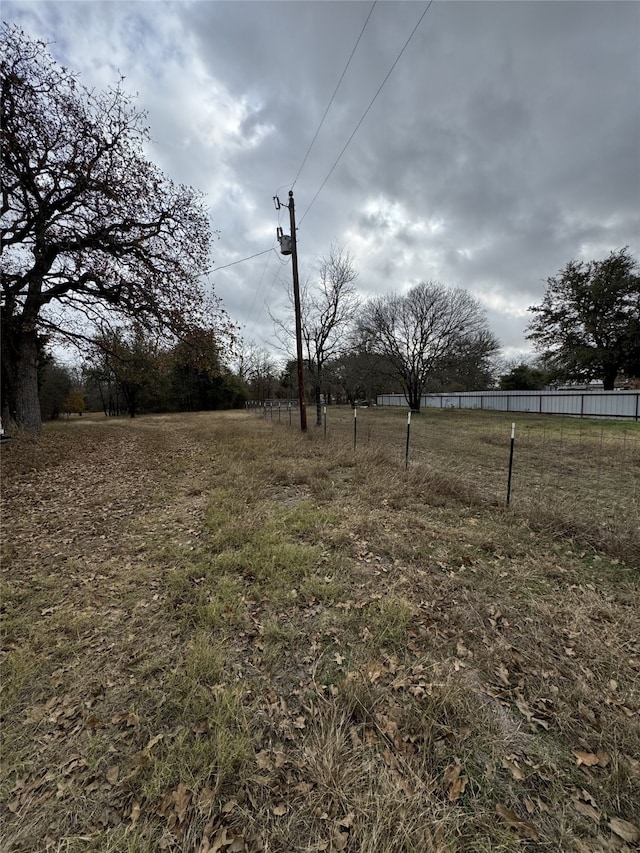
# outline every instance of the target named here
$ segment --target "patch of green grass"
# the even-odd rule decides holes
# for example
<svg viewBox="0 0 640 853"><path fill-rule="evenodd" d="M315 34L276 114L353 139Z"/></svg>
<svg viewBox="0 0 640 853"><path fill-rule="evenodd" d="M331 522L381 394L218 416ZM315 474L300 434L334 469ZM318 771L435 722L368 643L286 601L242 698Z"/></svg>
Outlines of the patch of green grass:
<svg viewBox="0 0 640 853"><path fill-rule="evenodd" d="M79 837L69 837L48 849L53 853L86 853L88 843L92 844L90 850L96 853L155 853L160 847L163 832L161 827L157 826L152 829L147 825L141 831L127 823L123 825L105 829L89 841L86 835Z"/></svg>
<svg viewBox="0 0 640 853"><path fill-rule="evenodd" d="M376 646L385 648L393 652L402 652L406 646L406 632L413 615L414 609L411 603L401 598L393 596L383 598L369 605L366 620L366 624L371 634L371 642Z"/></svg>
<svg viewBox="0 0 640 853"><path fill-rule="evenodd" d="M305 577L300 584L300 592L304 597L324 603L335 603L343 599L347 590L343 578L345 574L342 560L334 560L322 563L319 571L317 570Z"/></svg>
<svg viewBox="0 0 640 853"><path fill-rule="evenodd" d="M225 661L225 648L219 644L209 632L202 630L198 630L187 646L184 672L187 679L200 685L211 686L218 684L223 676Z"/></svg>
<svg viewBox="0 0 640 853"><path fill-rule="evenodd" d="M206 785L219 797L235 789L252 752L253 736L248 712L244 704L241 690L234 686L219 689L208 695L206 703L201 697L194 701L194 691L188 688L188 681L181 686L185 689L183 723L179 731L154 753L153 760L141 788L141 794L148 799L153 799L161 796L183 782L192 790L197 790Z"/></svg>
<svg viewBox="0 0 640 853"><path fill-rule="evenodd" d="M244 585L240 577L230 574L216 574L208 586L208 599L206 604L199 604L196 610L194 621L200 626L215 632L230 630L235 630L244 623L246 617L244 599Z"/></svg>
<svg viewBox="0 0 640 853"><path fill-rule="evenodd" d="M248 493L229 487L218 487L210 492L206 518L206 523L209 534L209 543L212 550L217 551L240 547L246 542L247 537L260 523L260 517L255 518L255 508L252 501L248 500Z"/></svg>
<svg viewBox="0 0 640 853"><path fill-rule="evenodd" d="M317 546L288 541L278 532L266 529L255 534L242 547L215 555L214 564L219 571L228 574L237 573L246 579L259 585L262 593L270 596L279 595L296 587L310 572L318 560L321 552Z"/></svg>
<svg viewBox="0 0 640 853"><path fill-rule="evenodd" d="M208 606L209 598L209 592L202 582L206 576L194 566L187 568L176 568L167 572L166 579L168 591L168 603L173 612L184 622L194 624L198 622L203 609Z"/></svg>
<svg viewBox="0 0 640 853"><path fill-rule="evenodd" d="M277 622L268 622L264 624L263 629L262 641L263 647L262 660L267 669L271 671L278 667L282 667L283 663L286 659L287 650L295 646L300 640L300 630L293 625L283 621Z"/></svg>
<svg viewBox="0 0 640 853"><path fill-rule="evenodd" d="M282 508L275 512L271 520L272 524L287 532L287 535L297 538L303 538L308 537L312 534L321 537L324 530L339 523L339 518L334 512L324 507L320 507L314 502L307 500L301 500L289 509Z"/></svg>

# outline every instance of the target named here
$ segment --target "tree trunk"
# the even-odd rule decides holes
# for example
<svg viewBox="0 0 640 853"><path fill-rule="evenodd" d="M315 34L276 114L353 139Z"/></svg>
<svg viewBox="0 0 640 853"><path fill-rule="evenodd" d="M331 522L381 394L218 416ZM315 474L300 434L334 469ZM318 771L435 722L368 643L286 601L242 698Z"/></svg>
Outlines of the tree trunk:
<svg viewBox="0 0 640 853"><path fill-rule="evenodd" d="M603 389L607 391L614 390L614 386L618 371L616 366L606 366L605 364L603 379Z"/></svg>
<svg viewBox="0 0 640 853"><path fill-rule="evenodd" d="M322 426L322 410L321 389L319 381L315 386L316 417L316 426Z"/></svg>
<svg viewBox="0 0 640 853"><path fill-rule="evenodd" d="M35 330L28 331L11 329L11 333L5 326L3 333L2 359L3 363L3 379L6 384L3 395L4 399L3 406L9 417L9 422L14 422L18 428L37 434L41 433L42 425L38 391L38 342Z"/></svg>
<svg viewBox="0 0 640 853"><path fill-rule="evenodd" d="M419 388L409 386L406 391L405 396L411 410L416 413L420 413L421 399L421 389Z"/></svg>

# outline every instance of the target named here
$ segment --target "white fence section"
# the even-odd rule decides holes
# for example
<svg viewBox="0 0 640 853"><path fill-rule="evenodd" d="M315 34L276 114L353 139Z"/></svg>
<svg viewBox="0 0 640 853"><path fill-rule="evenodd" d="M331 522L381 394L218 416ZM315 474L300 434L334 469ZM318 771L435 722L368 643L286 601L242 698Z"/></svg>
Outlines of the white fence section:
<svg viewBox="0 0 640 853"><path fill-rule="evenodd" d="M421 397L421 407L450 408L461 408L542 414L554 414L584 417L601 417L640 420L640 391L563 391L481 391L433 394L426 394ZM382 406L407 406L406 398L401 394L390 394L377 396L377 405Z"/></svg>

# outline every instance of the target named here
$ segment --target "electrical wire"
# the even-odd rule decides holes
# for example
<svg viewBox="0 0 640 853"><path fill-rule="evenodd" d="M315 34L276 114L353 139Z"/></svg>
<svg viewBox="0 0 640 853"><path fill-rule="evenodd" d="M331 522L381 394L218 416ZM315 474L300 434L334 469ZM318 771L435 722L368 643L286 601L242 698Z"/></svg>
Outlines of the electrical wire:
<svg viewBox="0 0 640 853"><path fill-rule="evenodd" d="M253 335L255 329L264 309L267 305L270 296L276 281L285 286L285 284L280 277L280 272L276 272L276 273L273 277L266 296L253 324L250 334Z"/></svg>
<svg viewBox="0 0 640 853"><path fill-rule="evenodd" d="M216 267L212 270L212 274L218 271L243 262L254 258L269 252L273 251L273 246L268 249L247 257L230 263L222 266Z"/></svg>
<svg viewBox="0 0 640 853"><path fill-rule="evenodd" d="M298 224L300 226L343 156L348 147L383 88L421 23L433 3L433 0L429 0L428 4L410 34L404 45L397 56L379 87L354 129L337 158L306 209Z"/></svg>
<svg viewBox="0 0 640 853"><path fill-rule="evenodd" d="M247 316L247 324L250 320L253 310L254 306L262 285L272 254L270 253L267 258L259 281L254 294ZM272 244L272 251L274 247ZM275 245L275 238L274 243ZM276 255L277 258L277 252Z"/></svg>
<svg viewBox="0 0 640 853"><path fill-rule="evenodd" d="M313 137L293 182L290 188L292 190L296 183L299 177L311 151L325 120L326 117L349 67L356 50L373 12L378 0L374 0L370 10L342 73L321 119L318 127Z"/></svg>

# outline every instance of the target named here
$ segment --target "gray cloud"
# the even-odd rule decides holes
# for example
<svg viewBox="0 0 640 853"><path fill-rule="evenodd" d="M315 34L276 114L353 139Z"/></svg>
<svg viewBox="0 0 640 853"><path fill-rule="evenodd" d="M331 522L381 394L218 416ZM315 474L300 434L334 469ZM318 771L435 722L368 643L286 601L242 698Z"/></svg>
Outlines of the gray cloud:
<svg viewBox="0 0 640 853"><path fill-rule="evenodd" d="M424 279L467 288L483 301L494 331L510 351L526 348L527 307L541 299L545 280L572 258L600 257L625 244L640 255L640 5L622 2L579 2L435 2L317 200L307 209L426 5L413 2L378 2L345 79L295 186L302 276L312 275L316 260L337 240L353 253L363 294L402 289ZM153 141L149 154L171 177L202 189L220 237L213 247L217 267L272 247L278 223L289 229L285 210L277 214L270 199L277 191L284 200L371 6L361 2L107 2L80 3L7 1L2 16L50 42L53 54L80 74L86 85L104 87L122 75L148 112ZM280 305L291 268L274 253L216 272L211 276L232 317L245 326L245 335L267 343L273 334L266 307Z"/></svg>

